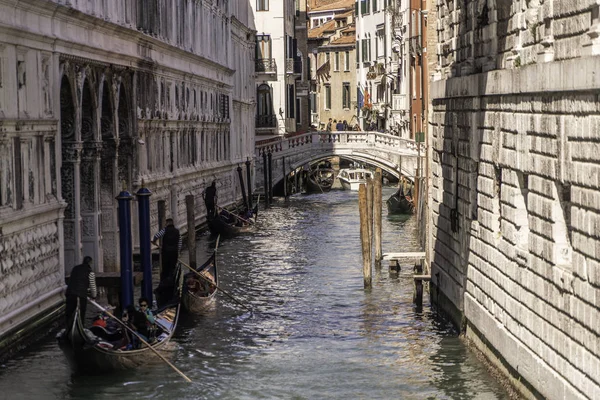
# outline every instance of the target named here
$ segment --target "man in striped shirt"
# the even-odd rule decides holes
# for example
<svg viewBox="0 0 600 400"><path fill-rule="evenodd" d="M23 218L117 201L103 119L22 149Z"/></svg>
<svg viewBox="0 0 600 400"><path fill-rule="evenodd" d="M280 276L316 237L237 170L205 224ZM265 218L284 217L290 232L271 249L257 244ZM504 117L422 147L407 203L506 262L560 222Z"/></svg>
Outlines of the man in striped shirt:
<svg viewBox="0 0 600 400"><path fill-rule="evenodd" d="M92 268L92 258L88 256L84 256L83 263L74 267L71 272L66 292L66 316L67 328L71 325L73 316L77 306L77 302L79 299L80 312L81 320L84 322L87 305L87 301L88 293L91 298L95 298L97 295L97 289L96 285L95 274Z"/></svg>

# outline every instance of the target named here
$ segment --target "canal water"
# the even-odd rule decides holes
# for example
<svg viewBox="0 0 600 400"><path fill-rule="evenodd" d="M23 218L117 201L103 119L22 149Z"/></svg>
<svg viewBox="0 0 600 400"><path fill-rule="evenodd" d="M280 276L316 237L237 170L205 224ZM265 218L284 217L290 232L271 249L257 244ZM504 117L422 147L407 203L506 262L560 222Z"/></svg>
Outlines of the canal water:
<svg viewBox="0 0 600 400"><path fill-rule="evenodd" d="M195 383L189 384L165 364L150 366L131 371L99 376L84 376L72 372L52 335L0 367L0 399L303 399L508 399L506 393L461 341L450 323L439 317L425 299L423 309L416 309L412 302L413 286L410 266L405 266L399 275L390 275L387 265L374 273L372 290L363 290L357 192L333 191L326 194L293 196L287 203L278 199L271 209L259 212L259 232L221 241L218 254L221 287L253 310L249 312L221 294L214 310L210 315L183 318L177 331L174 364ZM418 251L415 217L388 216L384 206L383 251ZM206 234L198 238L198 261L204 260L215 244L215 238ZM384 199L393 193L394 188L384 188Z"/></svg>

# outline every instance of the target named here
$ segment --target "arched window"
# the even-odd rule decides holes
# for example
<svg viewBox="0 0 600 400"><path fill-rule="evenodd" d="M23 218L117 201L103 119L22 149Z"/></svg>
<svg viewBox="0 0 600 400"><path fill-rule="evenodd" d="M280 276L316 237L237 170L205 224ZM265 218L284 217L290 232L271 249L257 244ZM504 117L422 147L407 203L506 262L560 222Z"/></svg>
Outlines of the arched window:
<svg viewBox="0 0 600 400"><path fill-rule="evenodd" d="M274 116L272 100L271 87L266 84L261 84L257 89L257 127L267 127L271 126L274 120Z"/></svg>

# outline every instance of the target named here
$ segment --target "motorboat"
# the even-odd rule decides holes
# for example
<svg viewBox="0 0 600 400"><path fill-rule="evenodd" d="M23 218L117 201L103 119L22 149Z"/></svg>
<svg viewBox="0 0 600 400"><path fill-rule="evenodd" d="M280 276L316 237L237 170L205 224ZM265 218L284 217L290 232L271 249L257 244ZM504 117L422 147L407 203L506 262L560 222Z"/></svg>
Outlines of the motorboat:
<svg viewBox="0 0 600 400"><path fill-rule="evenodd" d="M351 190L358 191L360 184L366 184L367 178L373 179L374 175L372 171L367 169L361 168L345 168L340 170L339 174L337 176L344 190Z"/></svg>

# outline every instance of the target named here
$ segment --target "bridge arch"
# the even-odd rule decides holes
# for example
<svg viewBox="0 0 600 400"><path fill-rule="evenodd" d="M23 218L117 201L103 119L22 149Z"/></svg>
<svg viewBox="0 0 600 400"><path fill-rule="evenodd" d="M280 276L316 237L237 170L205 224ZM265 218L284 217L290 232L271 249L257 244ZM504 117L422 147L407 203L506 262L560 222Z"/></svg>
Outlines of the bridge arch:
<svg viewBox="0 0 600 400"><path fill-rule="evenodd" d="M274 186L282 181L285 175L302 166L332 157L339 157L378 167L397 178L402 175L411 179L414 175L418 155L417 144L412 140L377 132L356 132L314 132L283 138L276 138L257 142L256 151L256 166L254 187L258 190L264 187L264 172L263 154L271 153L271 181Z"/></svg>

